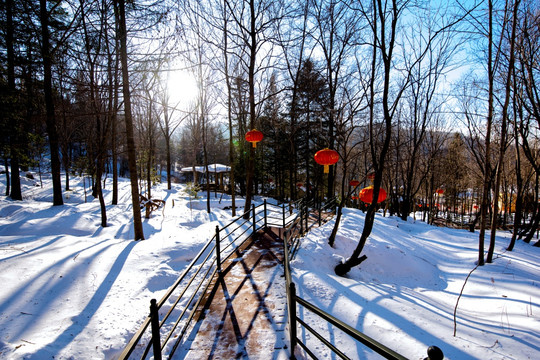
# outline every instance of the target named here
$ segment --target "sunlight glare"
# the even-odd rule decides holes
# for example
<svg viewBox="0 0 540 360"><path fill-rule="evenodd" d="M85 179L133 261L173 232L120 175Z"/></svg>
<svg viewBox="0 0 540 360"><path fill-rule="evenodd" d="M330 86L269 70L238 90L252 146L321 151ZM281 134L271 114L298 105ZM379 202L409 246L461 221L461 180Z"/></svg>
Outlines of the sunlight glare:
<svg viewBox="0 0 540 360"><path fill-rule="evenodd" d="M167 89L168 89L170 105L177 105L184 106L188 105L194 101L197 95L198 87L195 79L187 70L173 70L168 72L167 73Z"/></svg>

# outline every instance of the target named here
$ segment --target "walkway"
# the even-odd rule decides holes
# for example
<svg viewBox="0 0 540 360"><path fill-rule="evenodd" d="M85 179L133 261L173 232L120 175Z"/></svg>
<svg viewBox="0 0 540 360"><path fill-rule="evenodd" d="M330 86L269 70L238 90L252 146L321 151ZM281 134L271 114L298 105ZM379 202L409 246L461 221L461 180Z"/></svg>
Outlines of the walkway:
<svg viewBox="0 0 540 360"><path fill-rule="evenodd" d="M206 301L208 308L204 310L191 333L193 334L189 340L190 349L185 349L182 354L174 358L200 359L288 359L286 326L287 322L286 296L283 264L283 244L276 233L278 229L258 234L257 238L247 244L237 252L235 257L226 261L223 265L222 278L213 280L218 282Z"/></svg>

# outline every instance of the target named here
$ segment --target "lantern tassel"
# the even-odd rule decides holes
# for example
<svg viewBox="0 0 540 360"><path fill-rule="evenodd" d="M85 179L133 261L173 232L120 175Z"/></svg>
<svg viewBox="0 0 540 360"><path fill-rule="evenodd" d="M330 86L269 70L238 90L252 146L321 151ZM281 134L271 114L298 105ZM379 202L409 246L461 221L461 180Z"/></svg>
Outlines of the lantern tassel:
<svg viewBox="0 0 540 360"><path fill-rule="evenodd" d="M329 165L324 165L324 172L325 174L329 173Z"/></svg>

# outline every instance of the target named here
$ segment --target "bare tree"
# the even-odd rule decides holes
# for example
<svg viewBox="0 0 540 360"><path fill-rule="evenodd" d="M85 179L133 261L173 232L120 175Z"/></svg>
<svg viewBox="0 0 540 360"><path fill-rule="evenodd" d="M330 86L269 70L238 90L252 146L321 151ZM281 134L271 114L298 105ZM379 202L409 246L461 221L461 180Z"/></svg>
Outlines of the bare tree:
<svg viewBox="0 0 540 360"><path fill-rule="evenodd" d="M223 64L227 93L227 97L226 101L227 105L227 117L229 129L229 163L231 168L230 175L231 207L232 209L232 216L236 216L236 195L235 168L234 164L235 160L235 154L233 142L232 110L232 87L229 66L229 26L230 18L227 5L227 0L223 0L222 12L223 30L223 49L222 53L224 64Z"/></svg>
<svg viewBox="0 0 540 360"><path fill-rule="evenodd" d="M325 75L329 93L328 114L328 130L327 139L329 148L333 149L335 145L335 135L336 119L340 117L340 112L343 110L337 107L337 101L338 93L343 77L348 75L344 73L347 68L346 63L356 42L355 36L361 31L358 26L359 18L355 12L349 11L349 7L344 2L333 0L310 0L312 17L315 24L315 31L312 32L318 47L322 50L325 66ZM334 165L328 175L328 180L327 197L330 198L334 196L335 167Z"/></svg>
<svg viewBox="0 0 540 360"><path fill-rule="evenodd" d="M409 63L411 81L406 93L407 99L404 103L406 115L402 117L404 122L398 124L397 131L402 132L404 137L403 143L395 152L402 155L397 163L402 169L402 201L400 205L400 216L405 221L412 209L414 198L420 189L425 173L421 174L418 163L420 152L424 142L427 129L442 108L446 100L436 95L442 78L452 65L451 61L456 52L457 46L455 35L449 32L443 33L436 39L431 39L435 30L433 20L430 14L422 12L417 22L421 32L424 28L426 36L418 36L419 29L415 28L411 34L406 34L408 45L404 50L403 58ZM416 60L422 57L421 52L428 49L421 62ZM431 45L427 46L426 41L432 41Z"/></svg>
<svg viewBox="0 0 540 360"><path fill-rule="evenodd" d="M96 178L95 185L95 192L99 200L101 212L101 227L107 227L107 221L106 208L102 190L101 179L103 172L105 159L107 132L107 128L106 119L103 117L102 104L97 84L96 68L98 59L102 47L104 26L99 24L97 32L91 35L87 23L87 11L84 1L80 0L81 18L81 25L83 34L85 53L85 63L88 67L88 79L90 103L89 105L95 122L91 140L95 142L93 148L94 152L93 156L95 159L95 174Z"/></svg>
<svg viewBox="0 0 540 360"><path fill-rule="evenodd" d="M53 206L63 205L63 201L60 174L59 141L56 126L56 122L55 107L53 97L52 70L52 60L49 25L50 19L50 12L62 3L58 2L51 10L47 9L47 0L40 0L41 43L42 47L42 52L44 84L44 90L46 109L46 120L50 151L51 161L51 171L53 186Z"/></svg>
<svg viewBox="0 0 540 360"><path fill-rule="evenodd" d="M477 263L481 266L485 264L484 253L484 241L488 215L489 199L491 164L491 137L493 120L494 104L494 83L495 65L493 59L493 0L488 0L488 31L487 35L488 41L488 57L487 61L488 75L488 109L486 123L485 152L484 175L482 195L482 199L480 207L480 221L479 244L479 250Z"/></svg>
<svg viewBox="0 0 540 360"><path fill-rule="evenodd" d="M499 43L499 49L502 45L505 29L511 22L511 32L508 39L509 45L508 63L506 72L503 75L505 79L505 96L502 108L502 117L501 130L499 144L499 150L496 174L494 188L493 211L492 215L490 241L486 262L491 263L493 259L499 211L499 199L501 179L503 170L503 165L507 144L507 135L508 109L510 102L510 95L512 88L512 80L515 58L514 51L515 47L516 31L518 19L518 11L521 0L516 0L511 4L507 3L504 10L503 30L501 36L501 40ZM512 20L509 19L511 15Z"/></svg>
<svg viewBox="0 0 540 360"><path fill-rule="evenodd" d="M232 2L227 0L226 4L235 26L235 30L230 32L236 44L242 44L242 49L245 45L246 52L245 57L241 56L242 64L245 68L247 75L249 112L249 128L254 129L257 122L257 116L261 103L258 99L261 94L257 93L257 80L262 76L261 59L261 51L272 51L263 46L269 39L269 32L272 28L273 23L278 19L278 11L283 8L280 1L258 0L245 0L238 2ZM246 196L244 212L248 217L253 195L254 164L255 152L254 147L249 147L249 152L246 167ZM272 58L271 53L265 53L266 61L268 61Z"/></svg>
<svg viewBox="0 0 540 360"><path fill-rule="evenodd" d="M336 140L341 162L341 191L340 196L341 200L338 206L335 223L328 241L330 246L334 246L335 240L340 223L343 208L350 198L356 191L359 185L350 185L350 180L356 180L363 184L368 176L366 170L361 178L357 163L359 157L367 157L364 151L367 139L360 135L362 127L355 123L357 118L364 110L363 105L364 96L357 98L348 95L343 103L349 104L341 108L340 114L340 118L336 119ZM361 94L366 95L362 92Z"/></svg>
<svg viewBox="0 0 540 360"><path fill-rule="evenodd" d="M521 147L524 155L532 167L533 167L537 177L540 172L540 162L538 158L538 134L536 130L540 121L540 90L538 89L539 77L539 73L537 65L540 57L540 32L538 28L538 19L540 14L536 2L525 2L523 14L520 23L520 33L518 37L516 52L518 65L517 76L524 93L519 99L518 113L521 113L516 119L516 125L521 143ZM533 219L524 238L524 242L530 242L540 224L540 214L537 204L535 208L536 211ZM537 241L534 246L540 246L540 241ZM521 115L522 110L525 114Z"/></svg>
<svg viewBox="0 0 540 360"><path fill-rule="evenodd" d="M389 4L379 0L374 0L369 7L360 7L356 10L359 15L364 16L372 31L372 59L370 93L368 102L369 112L369 125L370 147L372 166L375 174L373 184L374 188L373 199L378 199L391 138L393 121L400 106L401 99L411 80L411 69L424 59L435 39L458 23L462 17L443 19L437 30L430 34L424 45L415 57L403 67L396 66L399 60L394 52L400 46L398 32L404 31L399 26L405 12L411 4L407 1L393 1ZM374 200L369 206L366 214L364 226L358 245L346 262L337 265L335 269L337 275L344 275L354 266L358 265L366 259L365 255L359 257L372 230L378 205ZM375 113L376 99L375 84L377 71L379 64L382 68L382 87L379 101L382 109L382 121L378 123ZM377 143L376 139L380 139L380 143Z"/></svg>
<svg viewBox="0 0 540 360"><path fill-rule="evenodd" d="M386 158L390 143L393 118L397 104L405 88L403 86L392 102L390 97L391 83L391 78L394 62L393 56L396 45L398 19L402 14L404 4L393 1L389 8L379 0L374 0L370 9L360 9L359 13L366 17L373 32L372 46L372 60L369 102L369 122L370 146L372 165L375 173L373 198L378 200ZM378 203L374 200L369 206L365 218L364 227L358 244L351 256L345 263L338 264L335 269L336 274L342 276L349 272L351 268L366 260L368 256L359 257L372 230ZM379 61L382 61L383 71L383 84L381 104L384 116L382 127L383 131L382 135L383 143L378 150L375 146L375 139L379 137L375 134L377 130L375 114L375 76Z"/></svg>
<svg viewBox="0 0 540 360"><path fill-rule="evenodd" d="M158 117L158 122L162 134L165 140L166 161L167 181L167 189L171 191L172 160L171 157L171 145L172 137L187 115L180 118L174 118L177 107L169 105L170 98L169 93L167 88L164 88L161 93L160 97L162 110L162 117Z"/></svg>
<svg viewBox="0 0 540 360"><path fill-rule="evenodd" d="M122 70L122 86L124 102L124 112L126 127L126 135L128 154L128 158L130 177L133 209L134 229L134 240L144 240L144 234L142 224L138 186L138 178L136 160L136 152L134 138L133 124L129 75L128 61L126 19L125 0L115 0L115 12L118 28L118 36L120 44L120 54Z"/></svg>
<svg viewBox="0 0 540 360"><path fill-rule="evenodd" d="M292 3L291 16L287 17L277 23L278 28L276 29L277 43L281 50L288 80L290 84L288 91L290 99L289 120L289 128L287 132L288 154L288 171L289 195L291 199L297 199L298 168L299 164L298 153L298 134L300 130L298 124L298 98L301 70L305 64L306 50L308 39L309 1ZM309 194L309 186L307 188Z"/></svg>
<svg viewBox="0 0 540 360"><path fill-rule="evenodd" d="M9 119L8 123L9 135L9 152L11 160L11 193L8 172L6 161L6 173L8 177L6 183L6 195L10 195L13 200L22 200L21 185L19 171L19 130L17 124L17 95L15 79L15 59L14 42L15 24L13 20L13 16L14 4L13 0L6 0L6 21L5 38L7 57L7 73L8 87L7 104L3 104L8 108L6 112Z"/></svg>

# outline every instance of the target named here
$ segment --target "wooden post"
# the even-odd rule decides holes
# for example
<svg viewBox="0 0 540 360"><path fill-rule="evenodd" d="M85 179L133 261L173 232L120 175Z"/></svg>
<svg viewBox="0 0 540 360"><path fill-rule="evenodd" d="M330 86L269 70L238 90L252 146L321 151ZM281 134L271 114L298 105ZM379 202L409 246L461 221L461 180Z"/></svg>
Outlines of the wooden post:
<svg viewBox="0 0 540 360"><path fill-rule="evenodd" d="M221 275L221 266L220 241L219 226L216 225L216 265L218 274Z"/></svg>
<svg viewBox="0 0 540 360"><path fill-rule="evenodd" d="M303 218L304 215L303 214L304 210L301 206L300 208L300 233L303 237L304 233L304 229Z"/></svg>
<svg viewBox="0 0 540 360"><path fill-rule="evenodd" d="M289 307L288 311L289 313L289 331L290 339L291 355L291 359L295 359L294 353L297 342L297 334L296 311L296 290L295 285L292 281L289 286Z"/></svg>
<svg viewBox="0 0 540 360"><path fill-rule="evenodd" d="M157 360L162 360L161 347L160 338L159 319L159 315L157 306L156 299L151 299L150 311L151 321L152 343L153 347L154 359Z"/></svg>
<svg viewBox="0 0 540 360"><path fill-rule="evenodd" d="M309 209L307 204L302 208L304 209L305 223L305 227L304 231L307 232L309 228Z"/></svg>
<svg viewBox="0 0 540 360"><path fill-rule="evenodd" d="M285 208L285 203L283 203L282 206L282 210L283 224L283 228L285 228L285 220L286 222L285 218L286 220L285 211L286 211Z"/></svg>
<svg viewBox="0 0 540 360"><path fill-rule="evenodd" d="M255 206L256 205L252 204L252 213L253 229L252 236L255 236L256 234L256 221L255 210Z"/></svg>
<svg viewBox="0 0 540 360"><path fill-rule="evenodd" d="M441 349L436 346L430 346L427 351L428 357L426 360L442 360L444 359L444 355Z"/></svg>
<svg viewBox="0 0 540 360"><path fill-rule="evenodd" d="M267 219L267 201L268 200L264 199L264 228L266 229L268 228Z"/></svg>

